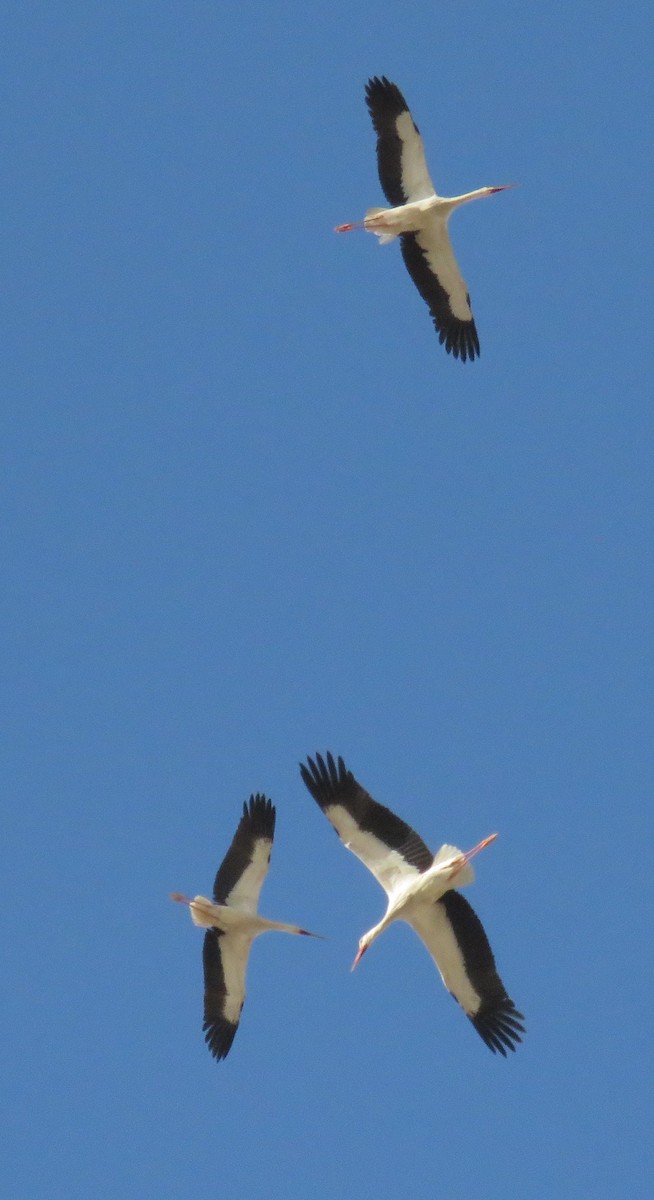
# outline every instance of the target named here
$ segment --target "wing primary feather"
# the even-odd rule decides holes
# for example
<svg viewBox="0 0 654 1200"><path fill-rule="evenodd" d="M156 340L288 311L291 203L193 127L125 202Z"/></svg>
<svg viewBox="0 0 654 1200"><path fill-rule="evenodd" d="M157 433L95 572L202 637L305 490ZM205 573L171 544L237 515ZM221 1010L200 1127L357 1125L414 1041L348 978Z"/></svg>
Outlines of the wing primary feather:
<svg viewBox="0 0 654 1200"><path fill-rule="evenodd" d="M475 1012L465 1011L482 1038L492 1050L505 1054L505 1047L513 1051L522 1040L520 1035L525 1032L524 1017L509 996L497 971L494 957L483 926L474 910L462 894L454 889L445 893L437 903L443 907L459 947L469 981L481 1001Z"/></svg>
<svg viewBox="0 0 654 1200"><path fill-rule="evenodd" d="M377 137L377 163L380 182L385 195L390 204L395 207L414 200L423 199L434 193L434 187L427 168L422 139L403 95L396 85L383 76L370 78L366 86L366 101Z"/></svg>
<svg viewBox="0 0 654 1200"><path fill-rule="evenodd" d="M212 1055L218 1060L224 1059L229 1052L237 1030L239 1021L228 1020L225 1014L227 994L221 951L220 940L225 935L215 928L206 931L203 945L204 991L204 1012L203 1031L205 1035L205 1041ZM242 1006L241 1000L239 1011Z"/></svg>
<svg viewBox="0 0 654 1200"><path fill-rule="evenodd" d="M427 305L435 327L439 335L439 342L445 346L446 351L463 362L468 360L473 361L480 353L479 341L474 319L462 320L453 314L449 294L428 262L427 257L415 233L401 234L401 251L406 266L418 291ZM470 308L469 296L466 291L466 301Z"/></svg>
<svg viewBox="0 0 654 1200"><path fill-rule="evenodd" d="M390 849L396 851L411 866L422 872L428 869L433 861L433 855L419 835L405 822L390 810L373 799L347 768L341 756L337 760L328 752L325 759L317 752L315 759L307 758L307 766L300 764L301 776L309 791L327 816L331 806L342 806L349 814L362 832L371 834Z"/></svg>
<svg viewBox="0 0 654 1200"><path fill-rule="evenodd" d="M214 884L213 898L217 904L226 904L240 881L258 857L262 862L257 862L256 877L252 881L255 908L262 882L266 872L275 830L276 811L274 805L265 795L258 793L250 796L249 801L243 804L243 813L230 847L217 872ZM269 845L267 855L256 854L263 844Z"/></svg>

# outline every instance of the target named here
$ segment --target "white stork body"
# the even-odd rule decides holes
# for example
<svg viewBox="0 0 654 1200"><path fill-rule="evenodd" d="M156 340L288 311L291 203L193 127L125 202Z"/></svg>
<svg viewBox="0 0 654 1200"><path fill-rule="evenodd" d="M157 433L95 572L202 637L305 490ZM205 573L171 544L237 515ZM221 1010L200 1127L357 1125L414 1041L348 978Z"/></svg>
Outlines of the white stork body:
<svg viewBox="0 0 654 1200"><path fill-rule="evenodd" d="M400 919L409 923L427 947L436 964L447 989L460 1004L489 1048L504 1055L521 1041L523 1017L510 999L496 970L494 958L481 923L467 901L454 887L471 883L475 876L469 860L497 837L495 833L466 853L444 844L434 857L414 829L370 796L347 769L341 757L337 761L328 753L325 761L320 754L300 766L302 779L345 845L366 865L387 893L388 903L384 918L361 938L353 969L372 942L394 921Z"/></svg>
<svg viewBox="0 0 654 1200"><path fill-rule="evenodd" d="M366 84L366 100L377 136L377 155L380 184L392 208L370 208L363 221L337 226L337 232L345 232L360 226L376 234L382 245L400 236L402 253L408 270L418 290L428 306L441 343L456 358L473 360L479 353L479 342L467 288L454 256L448 235L447 222L455 208L466 202L488 196L512 185L486 187L452 198L438 196L428 171L421 137L402 94L397 86L384 77L373 77Z"/></svg>
<svg viewBox="0 0 654 1200"><path fill-rule="evenodd" d="M268 870L275 826L275 808L265 796L258 794L250 797L230 847L216 875L213 901L200 895L191 899L179 893L170 894L173 900L187 904L194 924L206 929L203 950L204 982L204 1025L205 1039L213 1056L221 1060L228 1054L237 1030L245 997L245 982L248 957L253 940L262 933L276 931L308 936L316 936L297 926L268 920L257 914L259 895Z"/></svg>

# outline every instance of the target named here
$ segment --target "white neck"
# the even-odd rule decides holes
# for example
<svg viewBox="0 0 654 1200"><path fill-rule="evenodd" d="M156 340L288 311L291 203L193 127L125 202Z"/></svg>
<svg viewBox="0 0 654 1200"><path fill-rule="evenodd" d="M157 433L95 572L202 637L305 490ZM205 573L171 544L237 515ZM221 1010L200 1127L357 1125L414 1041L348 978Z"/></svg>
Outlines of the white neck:
<svg viewBox="0 0 654 1200"><path fill-rule="evenodd" d="M491 187L483 187L455 197L442 197L441 204L445 209L446 219L456 207L473 200L484 198L503 190L515 186L511 184Z"/></svg>

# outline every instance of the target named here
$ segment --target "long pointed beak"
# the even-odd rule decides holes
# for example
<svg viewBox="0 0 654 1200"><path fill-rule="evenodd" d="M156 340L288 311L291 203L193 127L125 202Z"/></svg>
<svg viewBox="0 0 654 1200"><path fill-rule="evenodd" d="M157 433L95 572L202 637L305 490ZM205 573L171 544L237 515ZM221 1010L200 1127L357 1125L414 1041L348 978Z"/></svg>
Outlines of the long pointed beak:
<svg viewBox="0 0 654 1200"><path fill-rule="evenodd" d="M365 947L360 947L354 960L351 968L351 972L353 972L359 963L367 947L363 946Z"/></svg>
<svg viewBox="0 0 654 1200"><path fill-rule="evenodd" d="M493 833L484 839L470 851L464 854L465 861L468 862L481 851L497 839L499 833Z"/></svg>
<svg viewBox="0 0 654 1200"><path fill-rule="evenodd" d="M475 856L482 850L494 841L499 836L498 833L493 833L476 845L471 851L460 854L448 869L449 878L454 878L470 861Z"/></svg>
<svg viewBox="0 0 654 1200"><path fill-rule="evenodd" d="M492 194L517 187L520 184L516 183L512 183L508 185L493 186L489 189Z"/></svg>
<svg viewBox="0 0 654 1200"><path fill-rule="evenodd" d="M183 894L176 892L170 892L170 900L188 905L192 904L191 903L191 899Z"/></svg>

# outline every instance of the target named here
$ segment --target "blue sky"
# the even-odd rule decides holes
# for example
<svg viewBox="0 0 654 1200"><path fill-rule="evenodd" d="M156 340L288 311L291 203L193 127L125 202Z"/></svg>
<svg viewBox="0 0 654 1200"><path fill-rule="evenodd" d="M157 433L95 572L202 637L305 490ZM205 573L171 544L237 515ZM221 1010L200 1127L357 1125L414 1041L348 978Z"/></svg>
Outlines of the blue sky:
<svg viewBox="0 0 654 1200"><path fill-rule="evenodd" d="M566 9L510 3L192 3L68 4L21 5L5 16L3 35L3 435L5 831L3 835L4 1191L13 1197L235 1198L429 1197L539 1200L650 1195L652 818L652 447L650 202L651 6L579 3ZM508 989L528 1019L525 1045L506 1062L491 1055L447 995L425 950L407 927L393 927L350 976L357 938L383 914L383 892L336 838L299 780L298 760L326 748L342 756L367 788L414 825L429 844L472 844L499 829L467 894L486 926ZM423 133L435 185L446 194L518 180L520 187L456 214L450 227L480 330L481 360L464 366L445 355L395 247L331 230L382 201L363 89L368 75L385 73L402 87ZM261 911L328 935L325 943L271 936L254 945L242 1024L227 1062L212 1061L201 1036L201 937L168 891L207 891L251 790L269 793L278 807L276 844Z"/></svg>

